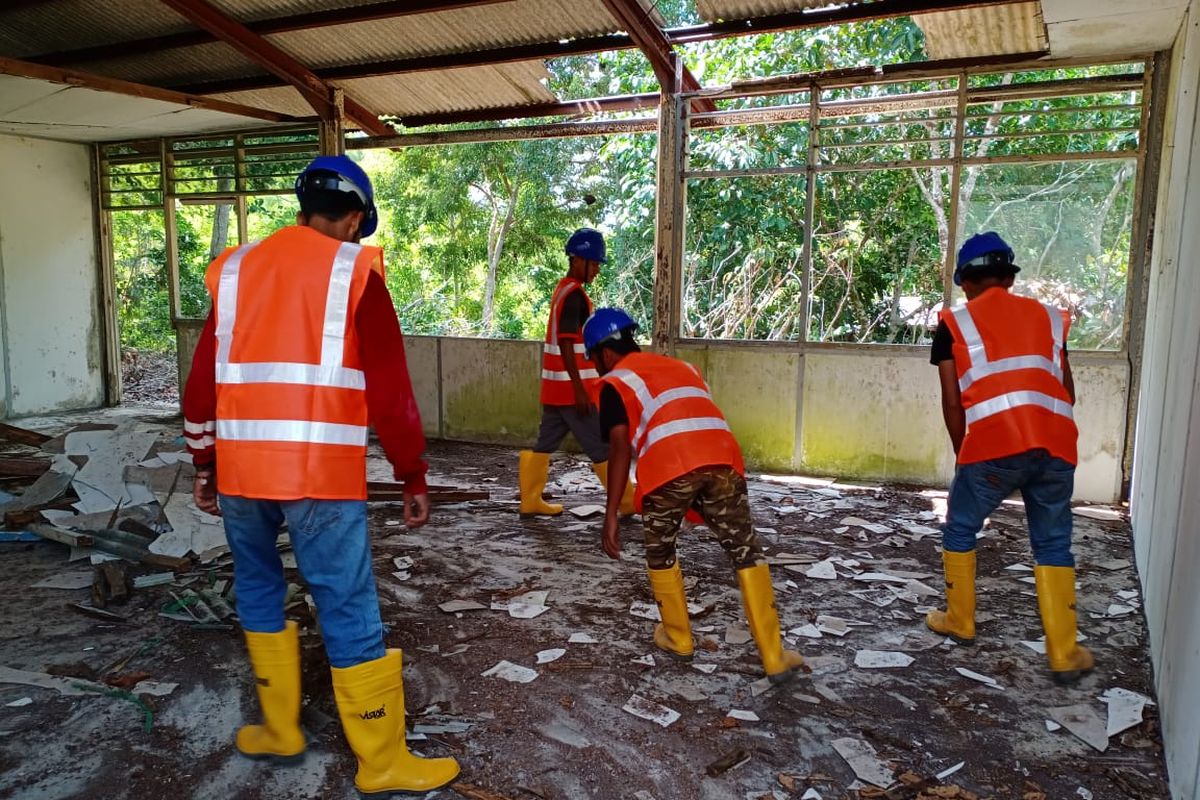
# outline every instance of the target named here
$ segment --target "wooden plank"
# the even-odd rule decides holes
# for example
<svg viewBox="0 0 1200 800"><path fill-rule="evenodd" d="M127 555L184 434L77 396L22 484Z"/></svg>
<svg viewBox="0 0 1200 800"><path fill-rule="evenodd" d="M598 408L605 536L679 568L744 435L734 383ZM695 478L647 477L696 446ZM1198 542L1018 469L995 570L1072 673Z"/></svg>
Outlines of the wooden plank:
<svg viewBox="0 0 1200 800"><path fill-rule="evenodd" d="M52 438L48 435L11 425L0 423L0 439L21 443L36 447L40 447L44 443Z"/></svg>
<svg viewBox="0 0 1200 800"><path fill-rule="evenodd" d="M296 88L323 119L333 117L338 112L333 102L332 88L299 61L266 39L204 0L161 0L164 4L229 45L245 56ZM377 115L347 95L344 99L345 115L369 134L379 136L393 132L392 128L379 120Z"/></svg>
<svg viewBox="0 0 1200 800"><path fill-rule="evenodd" d="M0 457L0 476L19 477L38 477L49 470L51 463L49 459L39 458L5 457Z"/></svg>
<svg viewBox="0 0 1200 800"><path fill-rule="evenodd" d="M701 84L685 65L677 65L678 56L671 41L638 0L602 0L605 6L624 28L650 62L663 92L671 91L676 84L676 69L682 73L682 90L691 92L701 90ZM718 109L713 102L705 99L693 100L693 110L700 112L714 112Z"/></svg>
<svg viewBox="0 0 1200 800"><path fill-rule="evenodd" d="M32 78L105 92L156 100L213 111L275 122L296 121L292 116L240 104L203 97L168 89L125 81L70 69L48 66L0 56L0 74Z"/></svg>
<svg viewBox="0 0 1200 800"><path fill-rule="evenodd" d="M47 540L54 541L70 546L89 547L93 545L93 537L89 534L66 530L44 523L32 523L27 526L28 530Z"/></svg>

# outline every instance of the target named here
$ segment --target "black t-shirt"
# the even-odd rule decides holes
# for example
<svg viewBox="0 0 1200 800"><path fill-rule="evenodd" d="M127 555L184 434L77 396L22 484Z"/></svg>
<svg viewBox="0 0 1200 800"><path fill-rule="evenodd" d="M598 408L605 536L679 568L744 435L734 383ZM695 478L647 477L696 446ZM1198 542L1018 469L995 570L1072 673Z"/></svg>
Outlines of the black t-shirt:
<svg viewBox="0 0 1200 800"><path fill-rule="evenodd" d="M563 302L559 320L558 329L559 333L576 334L581 333L583 325L588 316L587 299L582 289L577 289L570 293Z"/></svg>
<svg viewBox="0 0 1200 800"><path fill-rule="evenodd" d="M952 348L955 338L946 323L943 319L939 323L933 338L931 349L930 364L937 365L946 360L953 360L953 353ZM1068 351L1064 344L1063 353Z"/></svg>
<svg viewBox="0 0 1200 800"><path fill-rule="evenodd" d="M626 409L618 391L611 384L604 384L601 390L599 408L599 417L602 439L607 443L610 439L610 433L612 428L629 422Z"/></svg>
<svg viewBox="0 0 1200 800"><path fill-rule="evenodd" d="M932 341L930 363L936 365L944 361L953 359L952 347L954 339L944 319L938 325Z"/></svg>

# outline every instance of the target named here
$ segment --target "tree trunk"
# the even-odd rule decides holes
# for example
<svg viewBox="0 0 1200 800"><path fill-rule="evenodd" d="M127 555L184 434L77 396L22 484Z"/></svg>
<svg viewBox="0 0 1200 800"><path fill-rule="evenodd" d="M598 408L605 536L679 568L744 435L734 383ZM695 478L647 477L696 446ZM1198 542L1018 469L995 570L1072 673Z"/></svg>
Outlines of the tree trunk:
<svg viewBox="0 0 1200 800"><path fill-rule="evenodd" d="M506 237L515 219L515 213L521 184L519 180L513 180L510 186L502 219L500 215L500 209L494 206L493 219L489 232L488 251L488 270L484 292L482 316L482 329L485 334L490 332L493 326L498 267L504 248Z"/></svg>
<svg viewBox="0 0 1200 800"><path fill-rule="evenodd" d="M209 258L210 262L214 260L224 251L228 243L230 219L233 203L227 202L217 202L214 208L214 214ZM232 178L222 178L218 187L220 191L230 191L234 188Z"/></svg>

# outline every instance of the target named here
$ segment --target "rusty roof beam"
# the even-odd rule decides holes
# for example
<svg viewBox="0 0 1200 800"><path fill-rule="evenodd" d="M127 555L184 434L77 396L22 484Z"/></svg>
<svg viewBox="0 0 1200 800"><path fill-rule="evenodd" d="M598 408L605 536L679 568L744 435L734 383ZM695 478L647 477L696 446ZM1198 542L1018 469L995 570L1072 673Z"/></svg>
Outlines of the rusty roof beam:
<svg viewBox="0 0 1200 800"><path fill-rule="evenodd" d="M833 25L980 7L1016 4L1029 0L877 0L876 2L852 4L810 11L791 12L755 18L663 29L664 36L674 45L773 32L821 27ZM352 80L362 78L557 58L631 49L637 46L628 34L614 34L570 40L528 44L476 51L357 63L314 70L324 80ZM176 90L204 94L221 94L278 87L283 84L267 75L173 86Z"/></svg>
<svg viewBox="0 0 1200 800"><path fill-rule="evenodd" d="M208 31L298 90L323 119L337 114L332 101L332 88L292 56L203 0L162 0L160 1L198 26ZM345 117L371 135L385 135L394 131L373 113L348 96L344 98Z"/></svg>
<svg viewBox="0 0 1200 800"><path fill-rule="evenodd" d="M135 83L80 71L48 66L22 60L0 57L0 74L29 78L104 92L149 99L207 110L275 122L297 121L295 117L251 106L183 93L158 87Z"/></svg>
<svg viewBox="0 0 1200 800"><path fill-rule="evenodd" d="M669 92L676 83L674 62L677 55L672 44L664 32L638 0L602 0L605 6L627 33L638 48L648 59L664 93ZM698 91L702 86L687 67L682 66L682 86L684 91ZM715 112L716 108L711 101L700 99L692 102L693 111Z"/></svg>
<svg viewBox="0 0 1200 800"><path fill-rule="evenodd" d="M584 117L602 113L625 112L657 107L661 95L657 92L582 99L578 100L496 108L479 109L457 112L436 113L398 117L397 121L407 128L414 128L432 125L440 125L547 117Z"/></svg>
<svg viewBox="0 0 1200 800"><path fill-rule="evenodd" d="M437 12L510 2L515 0L388 0L367 5L313 12L246 22L245 27L255 33L263 36L288 32ZM208 30L200 29L133 40L46 53L31 57L27 60L53 65L68 65L123 57L133 53L140 55L216 42L220 39Z"/></svg>

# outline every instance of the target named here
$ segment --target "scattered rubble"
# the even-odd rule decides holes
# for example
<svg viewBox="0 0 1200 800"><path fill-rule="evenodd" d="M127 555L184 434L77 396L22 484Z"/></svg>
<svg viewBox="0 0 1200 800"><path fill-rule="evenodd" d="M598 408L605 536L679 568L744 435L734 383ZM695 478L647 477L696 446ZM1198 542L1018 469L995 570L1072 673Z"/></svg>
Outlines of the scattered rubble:
<svg viewBox="0 0 1200 800"><path fill-rule="evenodd" d="M980 648L960 648L924 630L922 614L940 602L937 496L803 480L750 480L757 528L763 528L788 644L801 651L814 674L778 687L764 678L723 553L700 528L680 538L698 646L690 666L648 651L657 610L636 559L611 563L598 552L595 521L517 521L510 451L435 443L432 464L446 503L427 529L403 531L394 484L372 481L375 566L390 646L404 648L412 741L427 754L455 754L471 783L451 788L462 797L584 796L580 787L627 780L628 796L669 800L698 796L834 798L1066 798L1085 786L1097 797L1161 797L1160 740L1142 653L1143 625L1123 524L1080 517L1080 621L1098 654L1099 671L1069 694L1052 694L1032 589L1016 579L1030 574L1028 546L1018 507L998 511L980 547ZM192 759L174 739L156 741L165 764L200 763L175 775L181 792L202 796L204 775L222 774L229 733L253 707L253 687L237 628L230 558L201 526L216 524L190 509L190 467L172 424L120 474L147 489L152 501L81 513L74 484L80 465L53 449L3 454L29 475L6 482L0 508L33 515L50 540L75 547L75 563L58 544L36 545L56 557L8 584L23 600L20 653L64 647L62 662L86 658L96 689L63 698L45 689L11 685L0 701L4 730L17 730L37 748L49 740L22 720L48 714L57 726L80 696L125 692L168 714L198 692L211 692L220 705L154 726L190 744L207 725L215 743ZM328 685L306 679L304 719L315 755L333 765L320 792L297 791L296 797L329 796L349 786L354 766L341 741ZM324 672L314 609L301 576L289 565L288 614L300 622L306 676ZM587 504L602 496L588 465L565 457L551 492ZM32 633L35 615L57 614L81 633L66 646ZM147 691L145 674L164 675L182 687L158 699ZM186 552L155 553L149 542L170 542L176 530L186 531ZM103 570L103 559L123 544L134 560L114 562L125 577ZM711 779L699 764L717 764L740 749L746 754ZM35 673L49 663L36 654L7 662ZM113 733L91 731L87 743L113 753ZM104 575L107 608L82 595ZM167 638L160 657L138 651L152 634ZM985 771L964 766L983 750L994 766ZM635 522L623 534L631 556L638 550ZM1120 761L1095 761L1100 740ZM79 589L32 589L47 578ZM0 791L33 784L5 776ZM1128 606L1133 611L1109 617L1109 605ZM144 428L127 419L108 430ZM145 755L137 748L129 758L144 769ZM18 509L21 497L48 505ZM1047 697L1081 706L1047 707ZM1005 689L986 693L966 680ZM176 558L168 568L143 559ZM553 762L559 767L538 773L530 767ZM26 750L19 763L42 763Z"/></svg>

